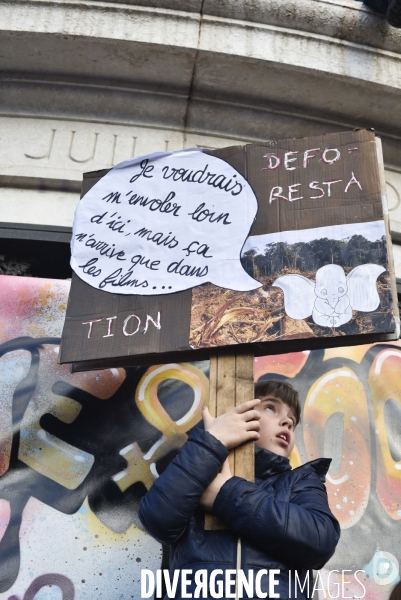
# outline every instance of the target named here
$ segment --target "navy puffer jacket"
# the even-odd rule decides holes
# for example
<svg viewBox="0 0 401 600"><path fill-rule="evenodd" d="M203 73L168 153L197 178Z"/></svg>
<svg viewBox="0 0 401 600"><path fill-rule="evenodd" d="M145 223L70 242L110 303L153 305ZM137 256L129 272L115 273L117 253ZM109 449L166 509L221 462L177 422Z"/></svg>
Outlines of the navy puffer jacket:
<svg viewBox="0 0 401 600"><path fill-rule="evenodd" d="M235 569L237 562L237 543L239 536L242 542L241 567L247 577L249 569L253 569L254 577L260 569L278 569L281 573L275 576L280 584L273 589L283 600L294 596L294 570L302 586L310 569L321 569L333 554L340 535L340 528L328 505L326 489L323 483L331 459L317 459L292 470L288 459L264 449L257 449L255 461L256 481L252 483L238 477L232 477L223 485L214 502L213 512L228 530L204 531L204 513L198 506L202 493L219 472L228 452L224 445L208 432L195 427L179 454L155 482L140 504L139 516L146 530L160 543L171 545L170 574L176 569L191 569L193 576L196 570L205 569L210 573L216 569ZM261 590L269 594L268 574L261 577ZM297 598L308 598L312 591L312 581L310 572L310 593L298 591ZM193 595L196 585L194 579L186 591ZM179 582L175 598L181 599L181 582Z"/></svg>

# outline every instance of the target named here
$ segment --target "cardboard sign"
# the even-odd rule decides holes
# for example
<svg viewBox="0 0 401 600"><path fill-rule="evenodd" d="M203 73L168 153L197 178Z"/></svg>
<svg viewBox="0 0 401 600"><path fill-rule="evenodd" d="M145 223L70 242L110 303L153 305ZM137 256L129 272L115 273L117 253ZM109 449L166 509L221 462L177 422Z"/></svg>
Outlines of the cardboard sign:
<svg viewBox="0 0 401 600"><path fill-rule="evenodd" d="M213 151L187 151L152 155L128 161L109 171L85 174L82 200L75 216L72 247L74 274L62 340L60 362L79 363L73 369L98 368L105 365L147 363L209 356L210 348L250 344L256 354L317 347L395 339L398 314L387 214L382 215L385 190L380 143L372 131L362 130L316 137L231 147Z"/></svg>

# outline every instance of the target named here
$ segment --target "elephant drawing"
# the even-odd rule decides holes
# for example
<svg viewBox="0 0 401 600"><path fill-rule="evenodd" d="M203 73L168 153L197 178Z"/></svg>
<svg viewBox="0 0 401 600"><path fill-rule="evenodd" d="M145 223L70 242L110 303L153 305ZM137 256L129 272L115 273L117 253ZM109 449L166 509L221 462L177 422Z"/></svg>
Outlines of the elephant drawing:
<svg viewBox="0 0 401 600"><path fill-rule="evenodd" d="M311 315L316 324L327 327L339 327L350 321L354 310L366 312L372 312L379 306L380 300L377 290L377 277L387 269L379 265L370 263L353 268L347 276L340 265L331 264L321 267L316 273L316 280L313 281L299 274L288 274L278 277L271 285L282 288L284 295L285 314L294 319L305 319Z"/></svg>

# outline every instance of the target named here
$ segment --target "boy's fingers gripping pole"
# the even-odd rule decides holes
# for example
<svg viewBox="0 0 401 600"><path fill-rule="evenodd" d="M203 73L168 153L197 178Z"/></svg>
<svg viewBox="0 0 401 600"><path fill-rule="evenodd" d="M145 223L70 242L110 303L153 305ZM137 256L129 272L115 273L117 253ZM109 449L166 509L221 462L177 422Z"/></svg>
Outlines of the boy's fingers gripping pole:
<svg viewBox="0 0 401 600"><path fill-rule="evenodd" d="M214 417L212 417L209 410L207 406L205 406L203 407L202 416L206 429L210 424L210 423Z"/></svg>
<svg viewBox="0 0 401 600"><path fill-rule="evenodd" d="M234 347L228 348L218 348L211 351L210 360L210 374L209 411L211 417L218 416L243 403L254 398L254 357L253 348L249 346L244 349ZM232 474L254 482L254 445L251 441L241 445L230 452L229 461ZM205 530L211 530L224 529L225 527L211 514L205 514Z"/></svg>

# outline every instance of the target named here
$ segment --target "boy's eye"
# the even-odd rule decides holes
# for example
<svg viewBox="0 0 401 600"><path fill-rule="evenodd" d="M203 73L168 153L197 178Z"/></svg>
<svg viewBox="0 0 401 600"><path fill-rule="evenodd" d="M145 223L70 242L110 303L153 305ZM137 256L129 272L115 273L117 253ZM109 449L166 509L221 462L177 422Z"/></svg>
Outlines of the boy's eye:
<svg viewBox="0 0 401 600"><path fill-rule="evenodd" d="M266 408L266 410L271 410L273 412L275 411L275 407L272 405L267 405Z"/></svg>

